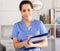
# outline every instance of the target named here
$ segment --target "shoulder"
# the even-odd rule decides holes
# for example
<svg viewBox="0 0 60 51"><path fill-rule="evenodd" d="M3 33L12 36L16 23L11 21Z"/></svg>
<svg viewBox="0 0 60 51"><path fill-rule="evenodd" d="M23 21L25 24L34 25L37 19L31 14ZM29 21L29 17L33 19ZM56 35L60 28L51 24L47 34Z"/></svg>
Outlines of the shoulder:
<svg viewBox="0 0 60 51"><path fill-rule="evenodd" d="M44 23L40 20L35 20L32 22L39 24Z"/></svg>
<svg viewBox="0 0 60 51"><path fill-rule="evenodd" d="M23 23L21 22L23 21L19 21L15 23L14 22L14 26L16 26Z"/></svg>

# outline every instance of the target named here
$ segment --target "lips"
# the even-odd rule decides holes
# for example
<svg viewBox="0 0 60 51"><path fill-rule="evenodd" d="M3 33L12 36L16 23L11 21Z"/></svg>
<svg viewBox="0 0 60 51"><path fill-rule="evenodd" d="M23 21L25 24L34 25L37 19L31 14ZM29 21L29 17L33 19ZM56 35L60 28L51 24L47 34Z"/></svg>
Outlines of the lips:
<svg viewBox="0 0 60 51"><path fill-rule="evenodd" d="M27 18L30 16L25 16Z"/></svg>

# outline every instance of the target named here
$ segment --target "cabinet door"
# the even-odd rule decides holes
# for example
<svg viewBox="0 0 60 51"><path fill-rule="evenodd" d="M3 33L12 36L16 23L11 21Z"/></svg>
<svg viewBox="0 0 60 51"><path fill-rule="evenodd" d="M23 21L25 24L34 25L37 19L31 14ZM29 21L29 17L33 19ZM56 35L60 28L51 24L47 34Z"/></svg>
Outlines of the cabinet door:
<svg viewBox="0 0 60 51"><path fill-rule="evenodd" d="M55 47L56 51L60 51L60 38L56 38L56 42Z"/></svg>
<svg viewBox="0 0 60 51"><path fill-rule="evenodd" d="M6 48L6 51L15 51L15 49L10 47Z"/></svg>
<svg viewBox="0 0 60 51"><path fill-rule="evenodd" d="M43 48L43 51L54 51L54 39L49 39L48 42L48 47L47 48Z"/></svg>

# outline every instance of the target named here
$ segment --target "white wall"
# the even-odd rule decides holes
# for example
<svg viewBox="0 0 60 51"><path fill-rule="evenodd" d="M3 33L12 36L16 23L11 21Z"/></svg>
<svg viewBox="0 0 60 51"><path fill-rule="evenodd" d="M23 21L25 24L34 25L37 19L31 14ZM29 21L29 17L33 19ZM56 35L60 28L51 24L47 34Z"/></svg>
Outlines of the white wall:
<svg viewBox="0 0 60 51"><path fill-rule="evenodd" d="M19 2L20 4L21 0L0 0L0 25L12 25L16 22L21 20L21 15L19 11Z"/></svg>

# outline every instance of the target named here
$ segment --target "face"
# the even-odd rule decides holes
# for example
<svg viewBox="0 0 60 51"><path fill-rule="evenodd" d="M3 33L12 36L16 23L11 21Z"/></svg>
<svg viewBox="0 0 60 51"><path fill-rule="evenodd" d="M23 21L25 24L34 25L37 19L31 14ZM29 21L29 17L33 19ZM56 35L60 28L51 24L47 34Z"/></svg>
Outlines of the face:
<svg viewBox="0 0 60 51"><path fill-rule="evenodd" d="M24 20L28 20L31 21L32 19L32 9L30 5L29 4L25 4L22 6L21 13Z"/></svg>

